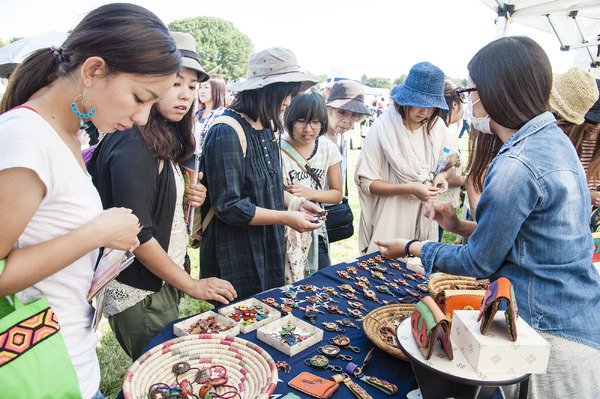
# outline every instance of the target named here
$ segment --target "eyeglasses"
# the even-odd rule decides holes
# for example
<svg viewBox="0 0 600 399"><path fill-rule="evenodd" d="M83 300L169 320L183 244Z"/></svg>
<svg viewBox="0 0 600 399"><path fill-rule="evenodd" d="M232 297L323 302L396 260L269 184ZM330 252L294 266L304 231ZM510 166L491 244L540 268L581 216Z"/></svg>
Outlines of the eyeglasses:
<svg viewBox="0 0 600 399"><path fill-rule="evenodd" d="M360 118L361 114L340 109L336 109L338 116L342 119L344 118L349 119L354 122L355 122Z"/></svg>
<svg viewBox="0 0 600 399"><path fill-rule="evenodd" d="M465 88L457 89L456 92L459 97L459 98L462 103L466 103L468 100L471 92L476 91L477 91L477 88L473 87L474 88Z"/></svg>
<svg viewBox="0 0 600 399"><path fill-rule="evenodd" d="M309 124L311 128L313 130L320 130L322 126L322 122L318 120L307 121L301 120L298 120L294 121L293 126L297 129L305 129Z"/></svg>

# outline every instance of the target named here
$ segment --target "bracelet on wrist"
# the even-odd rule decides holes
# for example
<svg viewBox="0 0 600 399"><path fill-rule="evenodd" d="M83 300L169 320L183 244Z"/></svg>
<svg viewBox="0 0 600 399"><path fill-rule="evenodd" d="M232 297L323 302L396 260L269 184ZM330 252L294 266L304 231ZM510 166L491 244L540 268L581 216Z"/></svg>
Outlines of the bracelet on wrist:
<svg viewBox="0 0 600 399"><path fill-rule="evenodd" d="M410 254L409 251L410 245L419 240L413 239L409 241L408 241L406 245L405 246L404 253L405 251L405 257L414 257L414 255Z"/></svg>

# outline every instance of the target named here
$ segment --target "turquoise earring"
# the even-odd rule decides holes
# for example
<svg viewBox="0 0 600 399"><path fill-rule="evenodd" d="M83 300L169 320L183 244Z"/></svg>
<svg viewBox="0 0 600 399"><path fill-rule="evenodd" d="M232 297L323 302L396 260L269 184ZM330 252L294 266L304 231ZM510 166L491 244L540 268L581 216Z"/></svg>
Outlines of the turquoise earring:
<svg viewBox="0 0 600 399"><path fill-rule="evenodd" d="M80 118L80 127L84 127L84 123L83 119L88 119L92 117L96 113L94 100L91 98L86 96L87 91L87 87L85 87L83 93L75 97L71 104L71 110L76 116ZM83 113L78 110L77 105L79 101L83 107L89 108L89 113Z"/></svg>

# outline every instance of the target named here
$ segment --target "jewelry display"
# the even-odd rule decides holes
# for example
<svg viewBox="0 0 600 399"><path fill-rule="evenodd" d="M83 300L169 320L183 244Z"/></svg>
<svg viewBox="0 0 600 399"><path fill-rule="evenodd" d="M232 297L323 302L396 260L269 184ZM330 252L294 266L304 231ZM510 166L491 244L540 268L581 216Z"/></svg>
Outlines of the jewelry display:
<svg viewBox="0 0 600 399"><path fill-rule="evenodd" d="M330 338L328 342L339 347L349 349L355 353L360 353L361 349L358 347L350 345L350 339L346 336L341 334L335 337L331 338Z"/></svg>
<svg viewBox="0 0 600 399"><path fill-rule="evenodd" d="M335 322L322 322L322 324L325 330L329 332L345 332L345 330L340 328Z"/></svg>
<svg viewBox="0 0 600 399"><path fill-rule="evenodd" d="M359 330L361 329L360 327L353 323L350 319L346 318L342 318L344 319L338 320L335 321L344 327L348 327L355 328Z"/></svg>
<svg viewBox="0 0 600 399"><path fill-rule="evenodd" d="M386 261L388 259L383 256L381 255L376 255L374 259L375 262L380 263L385 263Z"/></svg>
<svg viewBox="0 0 600 399"><path fill-rule="evenodd" d="M369 267L367 263L363 261L359 261L357 264L357 267L368 271L369 269Z"/></svg>
<svg viewBox="0 0 600 399"><path fill-rule="evenodd" d="M316 293L316 287L313 285L309 284L305 284L300 286L303 290L307 292Z"/></svg>
<svg viewBox="0 0 600 399"><path fill-rule="evenodd" d="M287 362L283 361L277 361L276 363L276 367L277 369L281 369L283 372L287 374L288 373L291 371L291 367Z"/></svg>
<svg viewBox="0 0 600 399"><path fill-rule="evenodd" d="M328 358L322 355L316 355L308 359L305 360L304 363L311 366L326 369L328 369L334 372L340 372L343 370L342 367L334 365L330 365Z"/></svg>
<svg viewBox="0 0 600 399"><path fill-rule="evenodd" d="M352 278L347 271L339 270L337 270L337 272L338 276L339 276L346 279L352 279Z"/></svg>
<svg viewBox="0 0 600 399"><path fill-rule="evenodd" d="M396 297L396 295L392 293L387 285L380 285L375 287L379 292L384 293L390 295L391 295L394 297Z"/></svg>
<svg viewBox="0 0 600 399"><path fill-rule="evenodd" d="M191 324L187 331L191 334L207 334L220 333L231 329L235 326L232 325L226 326L219 324L214 316L210 316L204 319L200 318L195 323Z"/></svg>
<svg viewBox="0 0 600 399"><path fill-rule="evenodd" d="M323 291L328 294L331 295L338 297L340 297L339 293L333 288L335 287L331 287L327 286L329 287L322 287Z"/></svg>
<svg viewBox="0 0 600 399"><path fill-rule="evenodd" d="M350 266L349 265L346 269L347 272L356 276L358 276L358 273L356 267Z"/></svg>
<svg viewBox="0 0 600 399"><path fill-rule="evenodd" d="M342 291L344 292L348 292L354 294L356 293L356 290L349 284L341 284L343 285L336 287L338 288Z"/></svg>
<svg viewBox="0 0 600 399"><path fill-rule="evenodd" d="M379 299L377 299L375 292L369 289L365 289L363 293L366 299L372 300L373 301L379 304L381 304L381 300L380 302Z"/></svg>
<svg viewBox="0 0 600 399"><path fill-rule="evenodd" d="M400 265L399 263L395 262L390 262L388 265L394 269L401 271L405 271L404 270Z"/></svg>
<svg viewBox="0 0 600 399"><path fill-rule="evenodd" d="M349 363L346 368L346 371L350 373L360 380L374 387L391 396L397 395L398 390L397 386L384 380L374 377L365 375L363 371L367 365L371 358L373 352L374 346L367 354L363 362L361 367L359 367L353 363Z"/></svg>
<svg viewBox="0 0 600 399"><path fill-rule="evenodd" d="M376 264L375 260L371 258L370 258L366 260L367 265L371 266L375 266Z"/></svg>
<svg viewBox="0 0 600 399"><path fill-rule="evenodd" d="M363 316L362 312L359 311L361 310L348 308L348 314L353 317L359 319L363 317Z"/></svg>
<svg viewBox="0 0 600 399"><path fill-rule="evenodd" d="M318 346L317 351L320 355L321 354L330 358L339 358L345 361L352 361L353 359L352 355L347 355L341 354L341 352L340 348L334 345L324 345L326 346L319 347Z"/></svg>
<svg viewBox="0 0 600 399"><path fill-rule="evenodd" d="M346 299L349 300L353 301L357 301L362 302L362 299L359 299L355 294L349 293L345 293L347 294L342 294L341 296Z"/></svg>
<svg viewBox="0 0 600 399"><path fill-rule="evenodd" d="M279 305L275 299L271 297L270 297L262 300L262 302L269 306L273 307L274 308L278 308L279 306Z"/></svg>

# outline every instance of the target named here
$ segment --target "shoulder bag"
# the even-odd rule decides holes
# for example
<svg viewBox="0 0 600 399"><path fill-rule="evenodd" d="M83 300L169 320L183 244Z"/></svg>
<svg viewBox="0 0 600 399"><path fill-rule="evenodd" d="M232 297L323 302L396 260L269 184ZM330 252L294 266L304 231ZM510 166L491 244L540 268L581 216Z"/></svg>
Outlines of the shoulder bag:
<svg viewBox="0 0 600 399"><path fill-rule="evenodd" d="M0 298L0 384L2 392L2 397L43 398L81 398L77 376L69 356L55 315L46 298L42 298L28 303L21 303L15 294ZM0 262L0 275L6 263L3 258Z"/></svg>

